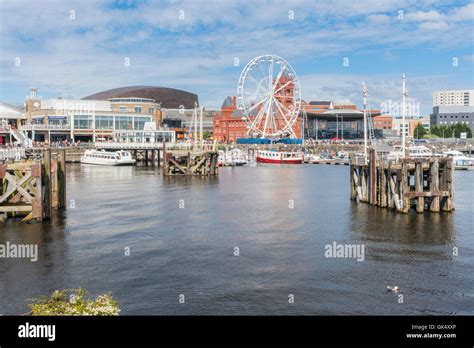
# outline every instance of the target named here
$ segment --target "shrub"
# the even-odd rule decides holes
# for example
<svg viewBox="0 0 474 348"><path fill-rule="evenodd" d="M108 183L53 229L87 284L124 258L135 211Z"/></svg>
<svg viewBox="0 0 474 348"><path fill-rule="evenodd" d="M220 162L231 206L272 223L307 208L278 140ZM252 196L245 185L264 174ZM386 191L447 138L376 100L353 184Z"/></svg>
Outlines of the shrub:
<svg viewBox="0 0 474 348"><path fill-rule="evenodd" d="M99 295L94 299L90 299L88 293L81 288L77 289L72 289L58 290L54 291L51 297L44 296L36 299L33 299L29 306L31 310L31 315L44 315L73 316L115 316L119 314L120 310L116 301L112 298L111 294L105 294Z"/></svg>

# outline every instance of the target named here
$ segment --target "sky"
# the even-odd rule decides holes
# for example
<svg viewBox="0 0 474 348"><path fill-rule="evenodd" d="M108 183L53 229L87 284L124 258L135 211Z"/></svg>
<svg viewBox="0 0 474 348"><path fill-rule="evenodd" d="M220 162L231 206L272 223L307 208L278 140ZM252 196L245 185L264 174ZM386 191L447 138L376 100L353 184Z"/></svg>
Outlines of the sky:
<svg viewBox="0 0 474 348"><path fill-rule="evenodd" d="M406 73L409 102L418 104L422 114L428 115L432 109L432 91L451 89L474 89L474 1L392 0L336 0L330 1L308 0L219 0L166 1L140 0L0 0L0 101L22 106L30 87L36 87L41 97L81 98L106 89L137 85L164 86L197 93L201 104L209 108L219 108L227 95L235 95L240 74L248 61L259 55L274 54L282 57L291 64L300 79L303 100L330 100L349 101L362 106L362 81L368 84L371 107L376 108L401 99L401 74Z"/></svg>

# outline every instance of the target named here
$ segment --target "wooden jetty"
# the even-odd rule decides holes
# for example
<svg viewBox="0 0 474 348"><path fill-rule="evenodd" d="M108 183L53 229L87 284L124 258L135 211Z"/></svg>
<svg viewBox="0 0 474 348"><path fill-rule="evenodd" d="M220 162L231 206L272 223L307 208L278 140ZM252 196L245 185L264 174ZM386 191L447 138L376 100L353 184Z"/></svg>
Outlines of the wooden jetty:
<svg viewBox="0 0 474 348"><path fill-rule="evenodd" d="M407 158L385 163L377 158L375 150L370 149L368 163L357 163L356 157L351 161L350 170L351 199L377 206L392 209L402 213L407 213L414 207L418 213L422 213L426 210L433 212L450 212L454 210L453 179L453 163L452 158L440 158L436 157L424 158Z"/></svg>
<svg viewBox="0 0 474 348"><path fill-rule="evenodd" d="M61 150L65 150L66 156L65 161L68 163L79 163L81 158L85 154L86 148L77 146L79 147L50 147L51 151L52 151L53 155ZM35 160L42 160L44 153L44 147L35 147L33 148L29 148L24 150L24 154L23 158Z"/></svg>
<svg viewBox="0 0 474 348"><path fill-rule="evenodd" d="M326 165L347 165L351 164L346 160L340 159L316 159L318 160L313 160L305 161L305 163L313 164Z"/></svg>
<svg viewBox="0 0 474 348"><path fill-rule="evenodd" d="M53 209L60 209L66 207L66 154L65 149L59 149L53 154L50 148L43 149L42 160L29 160L11 163L6 162L0 165L0 221L4 221L8 217L23 217L22 221L26 221L35 220L40 221L51 218Z"/></svg>
<svg viewBox="0 0 474 348"><path fill-rule="evenodd" d="M194 150L195 151L177 150L169 150L163 147L163 161L162 172L164 176L181 175L197 175L201 176L218 175L218 152L214 151Z"/></svg>

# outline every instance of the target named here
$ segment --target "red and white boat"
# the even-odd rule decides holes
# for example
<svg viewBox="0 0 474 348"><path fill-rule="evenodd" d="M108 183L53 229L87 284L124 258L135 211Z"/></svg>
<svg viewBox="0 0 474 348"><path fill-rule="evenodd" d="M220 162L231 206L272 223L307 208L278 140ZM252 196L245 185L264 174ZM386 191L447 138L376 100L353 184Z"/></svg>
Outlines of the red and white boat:
<svg viewBox="0 0 474 348"><path fill-rule="evenodd" d="M257 162L262 163L285 164L302 164L304 157L302 153L298 152L282 152L278 151L258 150L256 157Z"/></svg>

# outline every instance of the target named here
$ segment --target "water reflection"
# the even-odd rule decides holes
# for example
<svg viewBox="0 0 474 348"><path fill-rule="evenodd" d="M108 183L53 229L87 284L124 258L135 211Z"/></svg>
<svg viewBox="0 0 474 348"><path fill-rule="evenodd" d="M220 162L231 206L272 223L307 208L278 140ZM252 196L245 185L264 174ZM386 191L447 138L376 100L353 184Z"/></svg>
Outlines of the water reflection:
<svg viewBox="0 0 474 348"><path fill-rule="evenodd" d="M401 214L366 204L355 204L349 200L348 167L307 165L290 167L222 168L217 177L162 177L157 167L110 167L70 165L68 169L68 201L74 201L75 207L56 215L53 220L42 224L25 224L10 221L0 226L0 242L39 243L40 260L34 263L24 260L0 260L0 314L26 313L26 300L33 296L46 294L56 289L82 286L93 293L112 292L118 299L125 314L425 314L472 313L473 263L472 205L473 187L468 173L457 177L456 210L453 214ZM366 247L365 262L350 259L329 259L324 256L325 245L333 243L363 243ZM401 306L387 298L386 285L399 285L410 300L410 306ZM183 290L190 296L186 306L177 306L174 294ZM291 307L283 300L290 290L296 292L298 301ZM451 246L459 246L460 256L454 259ZM124 257L124 246L131 247L131 257ZM240 248L240 257L235 257L233 253L236 246Z"/></svg>

